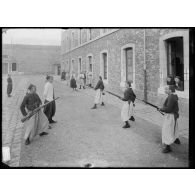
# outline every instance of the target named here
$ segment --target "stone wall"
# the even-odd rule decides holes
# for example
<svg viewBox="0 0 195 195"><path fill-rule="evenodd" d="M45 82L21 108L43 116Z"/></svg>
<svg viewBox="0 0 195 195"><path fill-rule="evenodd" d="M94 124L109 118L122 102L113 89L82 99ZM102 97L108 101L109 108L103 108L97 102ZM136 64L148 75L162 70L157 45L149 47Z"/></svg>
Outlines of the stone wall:
<svg viewBox="0 0 195 195"><path fill-rule="evenodd" d="M12 62L16 62L17 64L17 70L18 72L31 73L54 73L54 69L53 65L55 64L59 64L60 62L60 46L45 46L25 45L13 44L12 46L8 44L4 44L6 45L3 45L3 54L8 55L11 59Z"/></svg>
<svg viewBox="0 0 195 195"><path fill-rule="evenodd" d="M122 90L120 86L121 78L121 48L127 44L135 44L135 93L137 94L138 98L143 99L144 95L144 29L137 28L139 29L120 29L104 36L100 36L98 29L92 29L92 34L95 39L76 48L66 52L62 51L62 60L64 61L69 60L69 64L73 58L74 60L74 65L73 70L77 75L78 69L78 57L82 57L82 65L84 70L87 70L87 55L92 53L93 57L93 85L97 82L100 71L100 55L101 51L106 50L108 53L108 84L105 83L106 89L122 95ZM145 29L145 52L146 74L147 97L149 101L155 104L161 105L165 98L165 96L158 96L158 89L160 86L160 82L159 47L159 42L160 36L170 32L176 31L181 29ZM188 108L189 104L187 99L180 98L180 110L188 115ZM185 31L188 29L183 29Z"/></svg>

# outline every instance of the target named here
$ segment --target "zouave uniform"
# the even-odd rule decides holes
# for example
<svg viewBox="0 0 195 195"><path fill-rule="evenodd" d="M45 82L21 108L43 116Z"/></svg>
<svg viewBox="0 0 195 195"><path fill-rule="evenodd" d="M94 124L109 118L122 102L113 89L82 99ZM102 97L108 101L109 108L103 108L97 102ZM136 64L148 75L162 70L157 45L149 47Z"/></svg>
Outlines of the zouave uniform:
<svg viewBox="0 0 195 195"><path fill-rule="evenodd" d="M41 109L37 113L30 118L24 122L24 126L26 130L25 133L24 138L25 140L29 139L29 141L33 141L32 140L35 136L44 132L48 129L48 120L46 116ZM21 113L25 116L41 105L41 101L39 97L36 93L27 93L27 94L24 98L20 107Z"/></svg>

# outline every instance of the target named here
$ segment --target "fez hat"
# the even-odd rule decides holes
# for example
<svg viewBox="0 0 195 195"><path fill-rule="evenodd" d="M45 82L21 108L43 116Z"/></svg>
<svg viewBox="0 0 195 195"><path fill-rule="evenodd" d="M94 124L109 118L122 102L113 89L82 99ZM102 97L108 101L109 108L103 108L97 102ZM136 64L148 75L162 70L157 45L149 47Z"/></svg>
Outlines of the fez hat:
<svg viewBox="0 0 195 195"><path fill-rule="evenodd" d="M28 88L28 90L30 90L34 87L36 86L32 84L30 84Z"/></svg>
<svg viewBox="0 0 195 195"><path fill-rule="evenodd" d="M128 82L127 80L127 84L129 85L130 88L131 86L132 81L130 80Z"/></svg>
<svg viewBox="0 0 195 195"><path fill-rule="evenodd" d="M174 77L177 78L180 80L181 80L181 77L179 76Z"/></svg>

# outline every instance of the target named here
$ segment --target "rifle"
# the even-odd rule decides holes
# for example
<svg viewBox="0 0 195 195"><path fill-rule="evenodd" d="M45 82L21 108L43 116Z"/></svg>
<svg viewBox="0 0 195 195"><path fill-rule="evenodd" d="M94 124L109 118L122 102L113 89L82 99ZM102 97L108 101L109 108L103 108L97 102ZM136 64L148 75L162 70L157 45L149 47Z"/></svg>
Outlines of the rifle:
<svg viewBox="0 0 195 195"><path fill-rule="evenodd" d="M142 101L151 106L155 108L163 115L165 114L163 113L159 110L158 106L155 105L148 102L144 100L142 100Z"/></svg>
<svg viewBox="0 0 195 195"><path fill-rule="evenodd" d="M28 115L21 119L22 124L23 123L34 115L41 109L52 102L60 98L58 97L53 100L42 105L35 109Z"/></svg>
<svg viewBox="0 0 195 195"><path fill-rule="evenodd" d="M122 97L113 93L109 91L105 91L108 93L114 96L119 98L120 100Z"/></svg>
<svg viewBox="0 0 195 195"><path fill-rule="evenodd" d="M136 98L136 99L141 101L155 108L163 115L165 114L163 113L159 110L157 109L159 109L158 106L155 105L148 102L144 100L142 100L138 98ZM105 92L109 93L114 96L119 98L120 99L122 98L120 96L108 91Z"/></svg>

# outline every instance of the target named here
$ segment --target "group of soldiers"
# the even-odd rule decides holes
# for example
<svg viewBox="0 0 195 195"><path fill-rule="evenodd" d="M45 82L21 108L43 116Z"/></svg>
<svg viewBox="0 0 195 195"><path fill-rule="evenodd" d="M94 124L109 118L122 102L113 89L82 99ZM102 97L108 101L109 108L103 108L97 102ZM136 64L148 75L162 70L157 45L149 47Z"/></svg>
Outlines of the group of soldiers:
<svg viewBox="0 0 195 195"><path fill-rule="evenodd" d="M165 88L165 93L168 95L162 107L156 109L164 115L164 120L162 128L162 146L163 144L162 152L165 153L171 152L171 143L180 144L180 141L178 137L178 120L179 116L178 97L176 93L177 90L181 90L181 82L178 77L175 78L175 82L173 82L171 77L167 77L167 85ZM53 76L47 76L44 88L43 97L43 101L45 105L43 111L41 109L39 110L23 123L26 129L24 138L26 146L30 143L36 135L44 136L48 134L47 129L53 128L50 124L57 122L52 119L55 114L56 110L54 90L53 81ZM136 96L132 88L132 81L126 81L124 93L124 97L117 96L123 101L123 105L121 111L121 120L125 123L123 127L125 129L130 127L129 121L135 121L134 115L134 111ZM24 117L29 115L35 110L41 106L42 102L36 91L36 85L30 84L27 92L24 98L20 107L21 112ZM101 76L99 76L99 79L94 89L96 92L94 101L94 105L91 109L97 109L97 105L105 106L103 99L104 94L105 96L105 87ZM75 91L77 87L76 80L74 74L70 78L70 86ZM12 82L11 77L9 74L7 80L8 84L7 89L8 96L10 96L10 92L12 89ZM83 86L80 81L80 85L84 87L86 84L84 81L85 75L81 73L78 78L83 80ZM92 79L90 82L92 88Z"/></svg>
<svg viewBox="0 0 195 195"><path fill-rule="evenodd" d="M73 71L71 74L67 72L63 71L62 70L61 79L62 81L65 80L67 81L67 85L71 85L69 86L74 90L72 91L77 91L77 88L81 89L85 89L87 84L88 81L88 86L91 87L92 85L92 72L88 71L90 72L82 71L80 72L76 78L76 75Z"/></svg>
<svg viewBox="0 0 195 195"><path fill-rule="evenodd" d="M27 92L21 104L20 108L21 112L24 117L30 117L24 122L25 132L24 138L25 140L25 144L28 146L36 135L45 136L43 135L48 135L47 129L51 129L52 127L53 126L49 125L57 122L53 120L56 110L56 105L54 100L55 96L54 93L53 80L53 76L48 75L46 78L46 82L44 88L43 97L43 101L45 105L43 111L42 109L38 109L32 116L32 114L35 110L41 106L42 102L39 96L36 92L36 86L32 84L29 85Z"/></svg>
<svg viewBox="0 0 195 195"><path fill-rule="evenodd" d="M165 87L165 92L167 95L167 97L162 107L160 108L156 107L158 108L156 109L164 115L164 120L162 128L162 151L163 153L167 153L171 152L171 144L175 143L176 144L181 144L178 133L178 120L179 116L178 97L176 93L174 92L181 90L181 84L179 78L180 77L176 77L174 85L169 83L170 84ZM123 101L123 105L121 111L121 120L126 124L122 127L125 128L130 128L129 120L130 121L135 121L134 115L134 111L135 103L136 96L132 88L132 81L126 81L125 84L124 97L118 97ZM101 104L101 107L105 105L103 101L104 89L104 84L101 76L99 76L99 80L95 88L96 92L93 109L97 109L97 104Z"/></svg>

